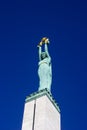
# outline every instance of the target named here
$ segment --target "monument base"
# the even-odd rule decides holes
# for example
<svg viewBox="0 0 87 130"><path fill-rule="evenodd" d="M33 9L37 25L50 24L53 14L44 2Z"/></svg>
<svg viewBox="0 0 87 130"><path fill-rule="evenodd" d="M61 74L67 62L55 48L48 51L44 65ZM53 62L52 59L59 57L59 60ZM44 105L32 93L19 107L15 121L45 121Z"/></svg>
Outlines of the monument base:
<svg viewBox="0 0 87 130"><path fill-rule="evenodd" d="M53 98L51 93L48 91L46 90L48 89L43 89L45 90L42 90L38 92L32 94L28 97L26 98L25 103L24 113L23 117L22 130L60 130L60 111L58 106L55 102Z"/></svg>

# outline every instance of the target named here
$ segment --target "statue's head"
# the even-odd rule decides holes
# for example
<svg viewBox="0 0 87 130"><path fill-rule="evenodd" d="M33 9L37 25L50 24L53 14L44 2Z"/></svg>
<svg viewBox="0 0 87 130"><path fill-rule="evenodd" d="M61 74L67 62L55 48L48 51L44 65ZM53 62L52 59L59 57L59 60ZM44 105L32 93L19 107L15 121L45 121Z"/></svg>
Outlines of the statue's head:
<svg viewBox="0 0 87 130"><path fill-rule="evenodd" d="M46 52L42 52L41 55L41 60L45 59L47 56Z"/></svg>

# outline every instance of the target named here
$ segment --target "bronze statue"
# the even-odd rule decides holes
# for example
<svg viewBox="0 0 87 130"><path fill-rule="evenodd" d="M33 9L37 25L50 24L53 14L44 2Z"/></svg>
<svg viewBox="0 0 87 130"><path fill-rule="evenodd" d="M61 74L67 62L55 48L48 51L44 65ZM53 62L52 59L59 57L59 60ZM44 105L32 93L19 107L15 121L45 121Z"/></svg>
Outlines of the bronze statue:
<svg viewBox="0 0 87 130"><path fill-rule="evenodd" d="M48 49L49 39L47 37L43 37L45 38L42 38L41 42L38 44L39 52L39 61L38 65L39 65L38 71L39 79L40 79L39 84L39 90L41 90L47 88L48 91L51 91L52 75L52 69L51 62L51 58L49 54ZM44 45L44 52L42 52L42 45Z"/></svg>

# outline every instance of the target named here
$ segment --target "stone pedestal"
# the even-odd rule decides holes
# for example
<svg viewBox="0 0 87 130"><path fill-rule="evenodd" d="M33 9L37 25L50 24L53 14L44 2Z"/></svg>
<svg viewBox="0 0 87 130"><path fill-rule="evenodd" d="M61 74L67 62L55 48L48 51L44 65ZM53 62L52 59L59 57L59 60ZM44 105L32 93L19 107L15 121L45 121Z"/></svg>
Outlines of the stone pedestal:
<svg viewBox="0 0 87 130"><path fill-rule="evenodd" d="M53 99L52 95L45 89L45 90L40 91L36 93L31 94L30 96L26 98L24 111L23 120L22 126L22 130L60 130L60 111L58 106Z"/></svg>

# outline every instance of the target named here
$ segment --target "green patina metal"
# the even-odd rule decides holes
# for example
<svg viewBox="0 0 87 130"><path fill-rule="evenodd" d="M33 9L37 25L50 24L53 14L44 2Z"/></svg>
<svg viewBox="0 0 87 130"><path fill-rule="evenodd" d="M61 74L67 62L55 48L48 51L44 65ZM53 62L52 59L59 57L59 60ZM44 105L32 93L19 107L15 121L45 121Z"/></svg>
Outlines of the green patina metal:
<svg viewBox="0 0 87 130"><path fill-rule="evenodd" d="M46 89L44 89L33 93L26 97L25 101L26 103L41 97L46 95L55 107L59 113L60 111L59 106L58 105L54 99L51 93L52 92L50 92Z"/></svg>

